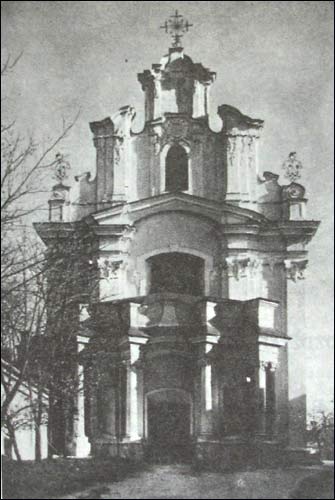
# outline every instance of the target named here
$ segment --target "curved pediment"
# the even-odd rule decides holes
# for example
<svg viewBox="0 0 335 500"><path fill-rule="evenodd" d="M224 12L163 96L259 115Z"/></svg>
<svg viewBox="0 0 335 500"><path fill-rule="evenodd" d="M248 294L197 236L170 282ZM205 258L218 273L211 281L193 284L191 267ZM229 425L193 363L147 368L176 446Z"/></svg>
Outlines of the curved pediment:
<svg viewBox="0 0 335 500"><path fill-rule="evenodd" d="M231 205L208 200L183 193L167 193L158 196L145 199L124 205L120 205L94 214L90 216L96 224L100 225L121 224L133 224L140 220L160 213L173 212L183 212L209 219L213 222L222 225L263 225L269 222L263 215L256 212Z"/></svg>

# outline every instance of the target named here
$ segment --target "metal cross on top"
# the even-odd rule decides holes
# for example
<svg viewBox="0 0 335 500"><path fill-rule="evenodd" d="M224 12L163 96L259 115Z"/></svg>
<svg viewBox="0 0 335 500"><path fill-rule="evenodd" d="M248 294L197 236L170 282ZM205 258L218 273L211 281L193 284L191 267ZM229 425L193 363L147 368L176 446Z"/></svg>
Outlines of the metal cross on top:
<svg viewBox="0 0 335 500"><path fill-rule="evenodd" d="M173 47L181 47L181 39L185 33L189 32L189 28L194 26L184 19L182 15L178 14L178 10L176 10L174 15L170 16L170 18L165 22L163 26L160 26L161 29L165 29L165 32L171 35L173 40Z"/></svg>

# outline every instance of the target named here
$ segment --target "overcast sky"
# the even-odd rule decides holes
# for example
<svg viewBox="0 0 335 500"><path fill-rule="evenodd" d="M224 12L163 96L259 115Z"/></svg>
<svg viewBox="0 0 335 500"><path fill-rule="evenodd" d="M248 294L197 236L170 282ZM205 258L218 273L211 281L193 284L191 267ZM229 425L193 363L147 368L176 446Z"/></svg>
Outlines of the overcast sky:
<svg viewBox="0 0 335 500"><path fill-rule="evenodd" d="M310 247L310 262L307 286L307 317L309 334L327 336L332 332L333 270L332 248L333 232L333 93L333 2L256 1L252 2L208 1L118 1L4 1L2 5L2 54L23 52L16 74L11 78L6 90L10 97L11 109L22 129L31 131L42 143L59 132L63 117L72 118L80 108L80 118L61 150L69 156L74 174L88 170L94 171L95 154L88 123L112 115L121 105L132 104L137 110L136 131L143 127L143 94L135 75L161 59L170 45L169 37L159 27L177 8L193 25L183 42L186 54L218 73L212 92L212 128L218 128L218 121L215 117L217 106L224 103L237 107L245 114L266 120L260 152L260 169L281 173L281 166L290 151L296 151L304 166L302 182L307 188L309 218L323 221ZM330 374L327 362L320 362L320 376L325 384ZM318 356L324 356L328 349L322 349ZM288 182L281 176L281 183Z"/></svg>

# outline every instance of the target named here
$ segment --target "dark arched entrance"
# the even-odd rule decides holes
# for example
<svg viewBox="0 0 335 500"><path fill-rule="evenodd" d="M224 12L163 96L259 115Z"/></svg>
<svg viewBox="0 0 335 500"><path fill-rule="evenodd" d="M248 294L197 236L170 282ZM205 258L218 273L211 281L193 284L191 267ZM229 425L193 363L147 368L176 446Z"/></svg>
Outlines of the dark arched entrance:
<svg viewBox="0 0 335 500"><path fill-rule="evenodd" d="M148 261L150 268L150 293L161 293L166 292L196 295L204 295L204 262L202 258L190 254L175 252L170 253L163 253L149 258Z"/></svg>
<svg viewBox="0 0 335 500"><path fill-rule="evenodd" d="M146 415L148 446L148 457L150 461L162 463L183 462L190 460L191 451L190 447L191 443L192 408L190 395L182 390L168 389L161 389L148 394L146 398Z"/></svg>

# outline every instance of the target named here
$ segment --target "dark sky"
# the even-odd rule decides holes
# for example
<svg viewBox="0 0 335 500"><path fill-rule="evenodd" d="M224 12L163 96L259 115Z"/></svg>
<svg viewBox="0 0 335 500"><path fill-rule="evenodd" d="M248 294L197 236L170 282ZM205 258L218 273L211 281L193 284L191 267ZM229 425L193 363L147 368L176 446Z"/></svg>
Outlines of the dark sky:
<svg viewBox="0 0 335 500"><path fill-rule="evenodd" d="M260 169L281 173L281 166L290 151L296 151L304 166L302 182L306 187L309 200L308 213L310 218L323 221L310 248L310 264L307 282L307 320L309 334L329 335L332 325L333 280L332 276L333 200L333 3L320 1L243 1L184 1L180 2L160 1L3 1L2 6L2 55L24 51L19 66L7 85L11 111L24 131L30 130L43 144L60 130L63 118L70 119L81 108L80 118L61 150L68 155L74 174L88 170L94 172L95 152L87 122L106 118L124 104L134 105L137 111L136 130L143 126L143 95L135 75L156 62L167 52L170 40L159 27L176 8L194 25L184 40L185 53L218 73L212 92L212 128L220 126L215 115L218 104L231 104L252 117L264 119L265 125L260 152ZM324 359L319 365L324 381L331 374ZM318 353L324 357L329 350Z"/></svg>

